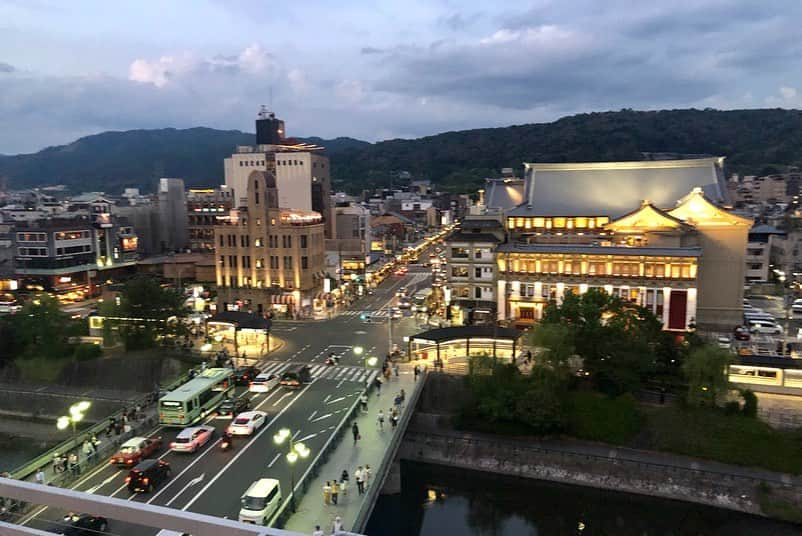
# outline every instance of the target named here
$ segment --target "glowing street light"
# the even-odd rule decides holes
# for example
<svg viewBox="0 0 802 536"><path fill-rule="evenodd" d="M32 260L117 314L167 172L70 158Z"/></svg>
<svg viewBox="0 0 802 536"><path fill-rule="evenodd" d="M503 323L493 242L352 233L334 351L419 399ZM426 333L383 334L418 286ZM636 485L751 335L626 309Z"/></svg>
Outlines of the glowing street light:
<svg viewBox="0 0 802 536"><path fill-rule="evenodd" d="M289 463L291 469L290 473L291 479L290 491L291 507L292 512L296 512L296 505L294 493L295 483L295 464L299 459L305 459L309 457L311 451L303 442L293 443L291 431L287 428L283 428L276 433L273 437L275 444L279 446L289 439L289 450L286 455L287 462Z"/></svg>
<svg viewBox="0 0 802 536"><path fill-rule="evenodd" d="M81 401L69 407L69 416L60 416L57 420L56 424L59 431L68 428L71 424L73 433L74 435L76 432L76 424L84 419L85 413L91 406L91 402L87 401Z"/></svg>
<svg viewBox="0 0 802 536"><path fill-rule="evenodd" d="M353 349L354 354L358 356L362 355L364 351L363 347L359 346L355 346Z"/></svg>

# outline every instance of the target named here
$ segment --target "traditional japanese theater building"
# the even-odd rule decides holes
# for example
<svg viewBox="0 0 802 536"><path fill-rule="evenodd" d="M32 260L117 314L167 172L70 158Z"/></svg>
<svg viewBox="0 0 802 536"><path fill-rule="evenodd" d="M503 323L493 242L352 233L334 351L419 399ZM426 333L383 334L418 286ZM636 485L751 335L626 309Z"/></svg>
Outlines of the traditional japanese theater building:
<svg viewBox="0 0 802 536"><path fill-rule="evenodd" d="M752 221L734 214L723 208L727 203L721 157L689 160L572 164L526 164L525 202L507 212L505 222L509 240L496 249L498 316L519 327L536 322L550 300L560 301L568 292L583 293L590 288L600 288L651 309L669 330L684 331L691 325L709 329L729 329L741 323L746 242Z"/></svg>

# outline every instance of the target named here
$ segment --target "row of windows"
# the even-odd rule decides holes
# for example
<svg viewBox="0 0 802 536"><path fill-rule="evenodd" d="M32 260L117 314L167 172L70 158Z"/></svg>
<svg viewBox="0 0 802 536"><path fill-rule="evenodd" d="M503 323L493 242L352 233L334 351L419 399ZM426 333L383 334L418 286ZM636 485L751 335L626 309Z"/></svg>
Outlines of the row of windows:
<svg viewBox="0 0 802 536"><path fill-rule="evenodd" d="M48 249L46 248L18 247L18 256L37 257L48 257Z"/></svg>
<svg viewBox="0 0 802 536"><path fill-rule="evenodd" d="M452 277L468 277L469 272L469 268L465 266L452 266ZM492 268L486 267L474 267L474 277L477 278L487 277L492 275Z"/></svg>
<svg viewBox="0 0 802 536"><path fill-rule="evenodd" d="M16 234L17 238L17 242L47 242L47 233L24 233L20 232Z"/></svg>
<svg viewBox="0 0 802 536"><path fill-rule="evenodd" d="M56 248L56 255L68 255L84 253L92 253L92 246L89 244L80 245Z"/></svg>
<svg viewBox="0 0 802 536"><path fill-rule="evenodd" d="M609 217L605 216L601 217L508 217L507 224L508 229L524 230L531 229L593 229L600 228L609 223Z"/></svg>
<svg viewBox="0 0 802 536"><path fill-rule="evenodd" d="M261 161L257 160L258 161L239 161L240 167L265 166L265 162L266 161L262 160Z"/></svg>
<svg viewBox="0 0 802 536"><path fill-rule="evenodd" d="M238 268L238 256L232 255L221 255L219 262L222 267L226 266L227 259L227 266L234 269ZM283 268L289 270L293 269L293 256L282 256L281 263ZM270 269L279 269L279 256L269 256L268 260ZM251 268L251 256L242 256L242 268ZM307 255L300 258L301 269L308 269L309 265ZM256 268L264 268L264 259L260 258L256 260Z"/></svg>
<svg viewBox="0 0 802 536"><path fill-rule="evenodd" d="M292 159L294 160L277 160L276 163L278 165L286 165L284 166L291 165L301 166L303 165L303 161Z"/></svg>
<svg viewBox="0 0 802 536"><path fill-rule="evenodd" d="M220 247L237 247L237 235L232 234L226 235L219 235L219 243ZM281 240L282 248L289 249L293 247L293 235L281 235ZM268 247L273 248L278 248L279 239L279 235L268 235ZM250 235L240 235L239 247L250 247ZM299 235L300 248L305 249L308 247L308 235ZM262 242L261 238L255 238L255 247L262 247Z"/></svg>
<svg viewBox="0 0 802 536"><path fill-rule="evenodd" d="M59 241L63 240L67 240L88 239L91 235L89 230L77 230L75 231L66 231L58 232L54 233L54 238Z"/></svg>
<svg viewBox="0 0 802 536"><path fill-rule="evenodd" d="M590 261L522 260L511 260L510 265L511 271L517 273L583 275L608 276L667 278L696 278L697 267L694 263L623 262Z"/></svg>

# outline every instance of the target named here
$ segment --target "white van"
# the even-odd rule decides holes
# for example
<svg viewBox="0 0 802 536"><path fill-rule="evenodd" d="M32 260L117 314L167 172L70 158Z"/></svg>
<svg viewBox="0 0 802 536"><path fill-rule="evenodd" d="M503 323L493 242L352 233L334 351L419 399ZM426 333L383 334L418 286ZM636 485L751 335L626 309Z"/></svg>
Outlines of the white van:
<svg viewBox="0 0 802 536"><path fill-rule="evenodd" d="M253 524L266 525L279 507L281 500L280 484L277 479L263 478L253 482L241 497L241 509L239 513L239 521Z"/></svg>

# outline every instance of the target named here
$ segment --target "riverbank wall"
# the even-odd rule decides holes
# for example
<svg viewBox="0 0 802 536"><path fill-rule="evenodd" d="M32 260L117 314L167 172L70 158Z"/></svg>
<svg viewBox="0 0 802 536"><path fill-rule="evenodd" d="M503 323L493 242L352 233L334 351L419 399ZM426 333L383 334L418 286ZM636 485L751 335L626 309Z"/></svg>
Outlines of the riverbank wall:
<svg viewBox="0 0 802 536"><path fill-rule="evenodd" d="M761 498L768 494L798 508L802 505L802 482L799 477L693 459L664 453L623 448L589 442L514 438L457 431L451 428L451 412L459 398L461 380L433 374L427 381L427 385L399 451L398 458L507 475L544 480L691 502L753 514L771 516L761 505Z"/></svg>

